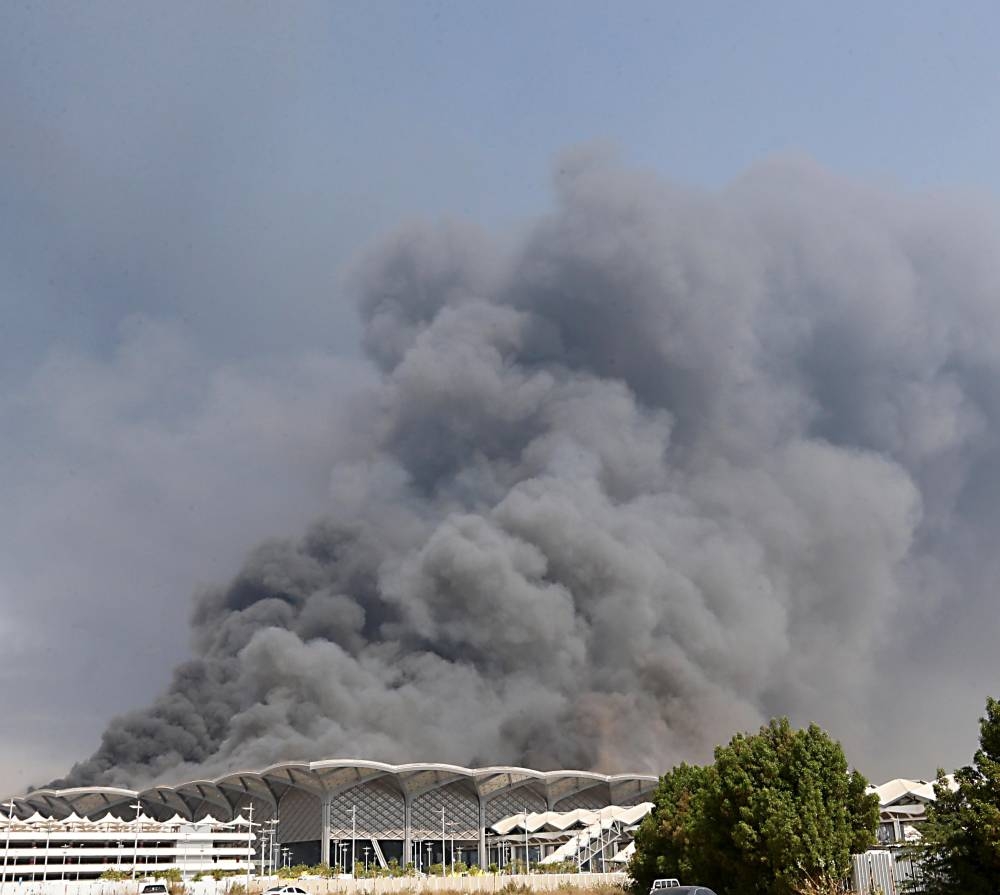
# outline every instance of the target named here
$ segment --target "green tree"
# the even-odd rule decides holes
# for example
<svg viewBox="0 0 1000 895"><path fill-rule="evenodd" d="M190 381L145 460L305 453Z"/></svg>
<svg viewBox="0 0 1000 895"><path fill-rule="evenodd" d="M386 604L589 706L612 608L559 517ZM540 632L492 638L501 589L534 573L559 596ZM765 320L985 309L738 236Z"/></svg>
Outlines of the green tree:
<svg viewBox="0 0 1000 895"><path fill-rule="evenodd" d="M850 771L841 746L816 725L793 731L787 719L779 719L760 729L758 734L737 734L727 746L716 748L714 764L704 767L681 765L662 777L654 798L655 809L641 824L636 837L636 852L628 868L637 892L645 892L655 877L666 876L723 890L732 895L793 895L810 887L833 888L850 872L850 853L861 851L873 842L878 820L878 797L866 794L867 781L856 771Z"/></svg>
<svg viewBox="0 0 1000 895"><path fill-rule="evenodd" d="M928 819L921 827L922 840L916 854L923 873L922 889L931 895L960 892L964 895L994 895L1000 885L1000 701L988 697L985 716L980 719L980 747L974 755L973 764L957 770L954 775L955 787L950 786L943 770L939 770L935 788L936 801L928 806Z"/></svg>

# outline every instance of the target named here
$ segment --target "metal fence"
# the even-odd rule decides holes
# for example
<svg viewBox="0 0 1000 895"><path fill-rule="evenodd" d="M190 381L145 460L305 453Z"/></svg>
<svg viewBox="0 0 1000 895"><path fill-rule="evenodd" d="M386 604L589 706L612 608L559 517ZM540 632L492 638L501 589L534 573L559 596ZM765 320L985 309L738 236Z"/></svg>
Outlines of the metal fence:
<svg viewBox="0 0 1000 895"><path fill-rule="evenodd" d="M882 895L915 895L922 891L920 869L905 849L879 849L852 856L852 881L855 891L861 895L867 895L881 891Z"/></svg>
<svg viewBox="0 0 1000 895"><path fill-rule="evenodd" d="M397 893L416 895L450 892L499 894L508 886L525 887L537 892L548 892L567 887L591 888L601 885L622 885L626 879L623 873L603 873L503 875L487 873L475 876L372 878L353 879L349 878L282 880L305 890L311 895L393 895ZM138 882L129 881L115 882L100 880L74 882L50 880L46 882L6 882L0 895L137 895ZM184 884L185 895L230 895L233 888L243 889L246 879L240 875L217 881L209 880L189 881ZM253 877L251 881L250 894L260 893L279 881L275 878Z"/></svg>

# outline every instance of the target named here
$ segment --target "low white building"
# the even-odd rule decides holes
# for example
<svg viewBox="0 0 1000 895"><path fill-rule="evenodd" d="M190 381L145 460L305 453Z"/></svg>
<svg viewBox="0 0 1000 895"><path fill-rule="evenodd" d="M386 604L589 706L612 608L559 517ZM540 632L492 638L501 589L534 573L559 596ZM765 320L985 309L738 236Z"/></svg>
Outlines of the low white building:
<svg viewBox="0 0 1000 895"><path fill-rule="evenodd" d="M241 816L226 822L207 816L193 823L178 816L160 821L141 813L130 821L110 814L97 819L90 819L73 814L60 820L37 813L24 818L4 818L1 832L3 851L1 879L5 881L42 882L52 880L95 880L106 870L118 870L141 877L176 868L188 879L214 871L245 872L250 868L255 846L255 837L249 821Z"/></svg>

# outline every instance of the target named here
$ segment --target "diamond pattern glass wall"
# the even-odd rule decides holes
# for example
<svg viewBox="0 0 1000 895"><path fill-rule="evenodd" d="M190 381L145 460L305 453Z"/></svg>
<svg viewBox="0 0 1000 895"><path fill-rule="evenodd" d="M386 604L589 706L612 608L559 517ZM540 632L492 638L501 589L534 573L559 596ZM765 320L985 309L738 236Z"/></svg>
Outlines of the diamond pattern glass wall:
<svg viewBox="0 0 1000 895"><path fill-rule="evenodd" d="M573 794L562 799L555 803L553 810L562 812L580 809L598 810L609 805L607 786L598 786Z"/></svg>
<svg viewBox="0 0 1000 895"><path fill-rule="evenodd" d="M279 813L280 821L277 827L277 840L282 843L319 840L321 836L321 822L320 801L318 797L305 791L292 789L285 794L279 804Z"/></svg>
<svg viewBox="0 0 1000 895"><path fill-rule="evenodd" d="M356 807L356 836L361 837L375 837L381 839L403 839L405 835L405 813L403 795L387 785L376 782L355 787L333 797L330 806L330 836L336 839L349 839L352 834L352 808Z"/></svg>
<svg viewBox="0 0 1000 895"><path fill-rule="evenodd" d="M418 796L411 803L411 823L414 837L422 839L430 839L441 836L442 812L443 806L447 838L451 838L453 833L456 839L479 839L479 807L478 796L460 783L454 783Z"/></svg>
<svg viewBox="0 0 1000 895"><path fill-rule="evenodd" d="M530 813L544 812L548 810L545 800L531 788L521 787L500 794L486 803L486 827L491 826L501 820L516 815L521 815L526 810Z"/></svg>

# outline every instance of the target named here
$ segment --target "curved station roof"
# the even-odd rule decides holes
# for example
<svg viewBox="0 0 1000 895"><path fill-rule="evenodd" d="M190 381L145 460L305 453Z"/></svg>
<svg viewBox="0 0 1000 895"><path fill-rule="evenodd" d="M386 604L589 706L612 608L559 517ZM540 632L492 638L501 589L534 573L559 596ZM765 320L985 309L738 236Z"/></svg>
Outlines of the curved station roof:
<svg viewBox="0 0 1000 895"><path fill-rule="evenodd" d="M137 800L146 814L157 819L176 815L193 821L209 814L226 822L246 810L251 801L262 802L276 812L280 800L291 791L303 791L322 799L335 797L356 787L377 781L411 798L460 782L484 802L500 794L523 788L530 789L552 808L560 801L584 792L596 794L608 804L629 805L640 801L656 787L657 776L628 774L606 775L593 772L562 770L544 772L520 767L500 766L474 769L448 764L391 764L357 759L327 759L310 762L282 762L260 770L235 771L213 779L198 779L174 785L159 784L140 790L101 786L62 789L42 788L13 799L14 813L22 818L37 812L60 819L71 815L95 819L110 814L134 818Z"/></svg>

